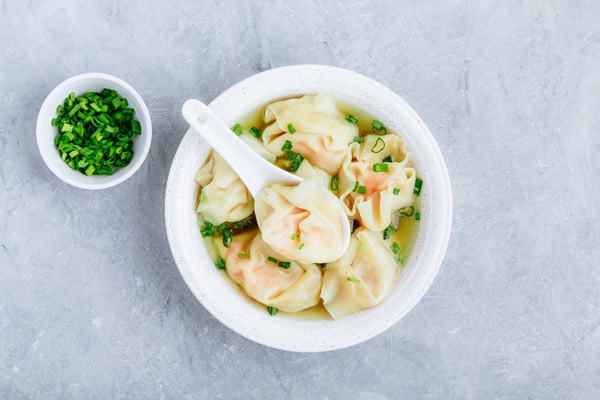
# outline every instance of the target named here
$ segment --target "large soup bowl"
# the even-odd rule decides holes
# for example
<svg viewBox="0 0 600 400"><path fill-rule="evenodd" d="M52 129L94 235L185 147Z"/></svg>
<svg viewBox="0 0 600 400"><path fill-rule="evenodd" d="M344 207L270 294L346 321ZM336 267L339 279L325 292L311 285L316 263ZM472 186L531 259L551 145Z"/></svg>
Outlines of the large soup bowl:
<svg viewBox="0 0 600 400"><path fill-rule="evenodd" d="M204 307L223 324L244 337L269 347L290 351L305 352L329 351L359 344L381 333L395 324L413 308L426 293L441 266L449 239L452 215L452 197L448 173L441 153L430 131L413 109L391 90L371 79L357 73L336 67L316 65L293 65L269 70L250 77L234 85L211 102L209 106L229 127L264 105L276 100L308 94L323 93L377 118L390 130L401 135L411 152L415 169L424 182L420 197L420 221L414 248L391 294L378 306L337 320L321 317L298 318L280 314L273 316L266 312L265 307L254 302L226 278L223 271L217 269L206 248L200 234L194 207L198 188L194 180L195 173L207 157L210 148L200 135L189 128L180 144L172 163L167 183L165 205L166 228L172 253L177 266L188 287Z"/></svg>

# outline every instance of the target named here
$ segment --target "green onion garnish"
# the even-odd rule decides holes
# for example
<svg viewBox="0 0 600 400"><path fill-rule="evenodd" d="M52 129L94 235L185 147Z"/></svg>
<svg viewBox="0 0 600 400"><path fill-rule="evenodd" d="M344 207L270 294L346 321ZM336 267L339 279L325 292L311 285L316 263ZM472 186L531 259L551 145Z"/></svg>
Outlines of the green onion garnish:
<svg viewBox="0 0 600 400"><path fill-rule="evenodd" d="M358 118L352 115L349 114L345 117L347 121L353 124L357 124L359 120L358 119Z"/></svg>
<svg viewBox="0 0 600 400"><path fill-rule="evenodd" d="M222 270L226 269L226 264L224 259L222 258L218 258L215 263L217 269Z"/></svg>
<svg viewBox="0 0 600 400"><path fill-rule="evenodd" d="M275 307L269 306L266 307L266 308L269 315L274 316L278 314L279 313L279 309Z"/></svg>
<svg viewBox="0 0 600 400"><path fill-rule="evenodd" d="M240 253L242 252L238 253L238 257L241 258L250 258L250 255L247 253Z"/></svg>
<svg viewBox="0 0 600 400"><path fill-rule="evenodd" d="M339 178L337 175L333 175L330 182L330 188L332 191L336 191L339 190Z"/></svg>
<svg viewBox="0 0 600 400"><path fill-rule="evenodd" d="M400 249L400 247L397 242L395 242L391 245L391 249L394 254L397 254Z"/></svg>
<svg viewBox="0 0 600 400"><path fill-rule="evenodd" d="M389 172L389 164L385 163L377 163L373 165L373 171L376 172Z"/></svg>
<svg viewBox="0 0 600 400"><path fill-rule="evenodd" d="M254 136L257 138L260 138L262 134L262 133L259 129L254 126L251 127L249 132Z"/></svg>
<svg viewBox="0 0 600 400"><path fill-rule="evenodd" d="M230 129L238 136L240 136L243 132L243 130L240 124L238 123L237 123Z"/></svg>
<svg viewBox="0 0 600 400"><path fill-rule="evenodd" d="M415 181L414 194L417 196L421 195L420 194L423 182L420 178L417 177Z"/></svg>
<svg viewBox="0 0 600 400"><path fill-rule="evenodd" d="M385 150L385 142L383 139L379 138L377 138L371 149L371 152L376 153L380 153L384 148Z"/></svg>
<svg viewBox="0 0 600 400"><path fill-rule="evenodd" d="M365 139L363 138L365 137L356 136L354 137L353 138L353 142L359 143L363 143Z"/></svg>
<svg viewBox="0 0 600 400"><path fill-rule="evenodd" d="M303 243L302 242L298 248L298 250L300 250L306 245Z"/></svg>
<svg viewBox="0 0 600 400"><path fill-rule="evenodd" d="M299 153L295 153L295 155L292 161L291 167L290 168L292 172L296 172L300 166L300 165L304 159L304 157Z"/></svg>
<svg viewBox="0 0 600 400"><path fill-rule="evenodd" d="M396 228L391 225L389 225L383 232L383 239L386 240L390 238L392 234L396 232L397 230Z"/></svg>
<svg viewBox="0 0 600 400"><path fill-rule="evenodd" d="M365 246L363 242L360 242L358 248L359 246L359 249L360 251L365 252L366 250Z"/></svg>
<svg viewBox="0 0 600 400"><path fill-rule="evenodd" d="M353 277L348 276L346 277L347 281L355 283L360 283L361 281L360 279Z"/></svg>
<svg viewBox="0 0 600 400"><path fill-rule="evenodd" d="M229 229L225 229L223 232L223 238L222 240L224 247L228 248L230 246L232 239L232 231Z"/></svg>
<svg viewBox="0 0 600 400"><path fill-rule="evenodd" d="M361 194L366 194L366 186L365 186L362 185L358 187L358 193Z"/></svg>
<svg viewBox="0 0 600 400"><path fill-rule="evenodd" d="M395 256L395 260L397 264L401 266L402 265L406 262L407 258L407 257L404 253L400 253Z"/></svg>
<svg viewBox="0 0 600 400"><path fill-rule="evenodd" d="M393 194L396 195L398 195L400 193L400 189L398 188L394 188L393 190Z"/></svg>
<svg viewBox="0 0 600 400"><path fill-rule="evenodd" d="M270 262L277 264L278 262L279 261L275 258L270 256L266 259Z"/></svg>
<svg viewBox="0 0 600 400"><path fill-rule="evenodd" d="M200 229L200 230L202 237L214 236L215 234L215 230L214 226L211 222L207 221L205 221L203 225Z"/></svg>
<svg viewBox="0 0 600 400"><path fill-rule="evenodd" d="M299 239L300 235L296 233L295 233L291 235L291 240L295 240Z"/></svg>
<svg viewBox="0 0 600 400"><path fill-rule="evenodd" d="M287 152L291 150L293 145L292 146L292 142L288 140L287 139L281 149L282 152Z"/></svg>
<svg viewBox="0 0 600 400"><path fill-rule="evenodd" d="M279 261L278 264L278 266L284 269L287 269L291 267L291 262Z"/></svg>
<svg viewBox="0 0 600 400"><path fill-rule="evenodd" d="M205 200L205 195L203 191L202 190L200 191L199 202L204 202Z"/></svg>
<svg viewBox="0 0 600 400"><path fill-rule="evenodd" d="M414 211L414 207L413 206L410 206L400 209L394 213L396 216L403 217L409 217L413 215Z"/></svg>
<svg viewBox="0 0 600 400"><path fill-rule="evenodd" d="M128 107L128 101L117 94L114 90L105 89L100 92L89 92L76 97L74 93L70 93L61 105L57 107L57 117L51 120L51 125L57 127L58 132L54 142L64 162L72 168L87 175L112 175L115 168L128 166L133 158L133 136L141 133L141 124L134 117L134 110Z"/></svg>
<svg viewBox="0 0 600 400"><path fill-rule="evenodd" d="M379 134L383 134L387 133L387 129L386 128L381 122L377 120L373 120L372 123L372 128L374 133Z"/></svg>
<svg viewBox="0 0 600 400"><path fill-rule="evenodd" d="M357 181L355 181L352 191L353 192L355 192L359 187L359 182Z"/></svg>
<svg viewBox="0 0 600 400"><path fill-rule="evenodd" d="M420 213L418 212L416 213L415 214L415 220L419 221L420 219Z"/></svg>
<svg viewBox="0 0 600 400"><path fill-rule="evenodd" d="M385 163L387 162L391 163L392 161L392 157L389 155L385 157L385 158L381 161Z"/></svg>
<svg viewBox="0 0 600 400"><path fill-rule="evenodd" d="M293 127L292 123L290 123L287 125L288 131L291 135L292 134L296 133L296 129Z"/></svg>

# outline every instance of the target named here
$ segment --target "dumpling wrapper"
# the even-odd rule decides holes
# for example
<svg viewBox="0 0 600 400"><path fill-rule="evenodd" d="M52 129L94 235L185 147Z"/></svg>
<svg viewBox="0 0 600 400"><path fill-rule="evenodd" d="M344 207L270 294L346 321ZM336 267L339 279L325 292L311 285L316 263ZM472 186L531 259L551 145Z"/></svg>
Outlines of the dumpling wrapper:
<svg viewBox="0 0 600 400"><path fill-rule="evenodd" d="M399 271L394 255L383 240L380 232L372 232L362 228L352 235L349 247L342 257L328 264L324 268L323 284L320 295L325 308L335 320L380 304L391 292L394 287Z"/></svg>
<svg viewBox="0 0 600 400"><path fill-rule="evenodd" d="M320 183L319 179L315 178L304 179L298 186L284 186L280 184L275 184L260 191L255 197L255 208L256 218L264 240L277 252L289 259L305 263L323 263L331 260L343 252L341 217L340 217L342 204L339 199Z"/></svg>
<svg viewBox="0 0 600 400"><path fill-rule="evenodd" d="M254 207L254 202L251 195L241 180L225 160L213 150L206 161L197 172L195 176L195 180L201 187L203 201L199 202L197 212L203 214L205 220L217 225L227 221L232 222L241 220L251 215Z"/></svg>
<svg viewBox="0 0 600 400"><path fill-rule="evenodd" d="M332 175L336 174L343 162L347 151L348 145L358 133L358 128L354 125L345 120L345 116L339 111L335 102L331 97L323 94L317 94L279 101L268 105L265 112L265 123L271 124L264 129L262 136L265 148L277 156L283 156L282 147L288 139L292 144L292 151L299 153L314 166L322 169ZM294 128L295 133L290 133L290 124Z"/></svg>
<svg viewBox="0 0 600 400"><path fill-rule="evenodd" d="M320 301L319 295L322 281L322 274L320 268L314 264L303 264L287 259L270 248L263 240L258 230L234 236L229 247L224 247L221 240L215 239L216 246L221 257L225 260L227 274L252 298L263 304L274 307L286 312L297 312L317 305ZM279 261L290 262L290 268L282 268L278 264L268 260L269 256ZM243 257L239 254L248 255Z"/></svg>
<svg viewBox="0 0 600 400"><path fill-rule="evenodd" d="M350 147L340 173L341 200L348 216L357 218L367 229L374 231L381 231L391 224L393 211L409 206L414 202L413 194L416 177L416 171L407 165L410 155L400 138L395 135L378 136L374 135L366 135L364 144L352 143ZM375 172L373 165L381 163L386 156L392 156L392 162L386 162L389 172ZM379 138L385 144L385 148L379 153L375 153L371 150ZM354 189L356 182L366 187L364 195Z"/></svg>

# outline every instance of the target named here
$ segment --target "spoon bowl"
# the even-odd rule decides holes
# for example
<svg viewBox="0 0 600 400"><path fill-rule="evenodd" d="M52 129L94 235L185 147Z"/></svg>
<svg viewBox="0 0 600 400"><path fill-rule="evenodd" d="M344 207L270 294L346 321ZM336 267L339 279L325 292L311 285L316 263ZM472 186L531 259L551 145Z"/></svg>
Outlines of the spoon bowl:
<svg viewBox="0 0 600 400"><path fill-rule="evenodd" d="M189 99L182 105L182 115L194 130L200 134L221 157L225 160L241 179L253 197L264 188L275 183L291 186L297 185L304 179L273 165L251 149L229 128L216 116L208 106L196 99ZM329 262L338 258L345 252L349 245L351 232L350 223L340 203L340 220L343 246L341 252L333 258L323 262Z"/></svg>

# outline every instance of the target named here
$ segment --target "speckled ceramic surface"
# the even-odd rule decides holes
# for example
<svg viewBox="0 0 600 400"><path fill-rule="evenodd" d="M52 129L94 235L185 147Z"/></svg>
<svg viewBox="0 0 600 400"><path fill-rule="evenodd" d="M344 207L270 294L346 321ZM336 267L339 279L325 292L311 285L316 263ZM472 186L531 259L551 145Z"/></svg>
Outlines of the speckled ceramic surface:
<svg viewBox="0 0 600 400"><path fill-rule="evenodd" d="M274 100L310 93L324 93L376 116L389 128L403 137L412 153L416 169L425 183L421 195L421 211L422 217L415 248L391 295L379 306L339 320L323 319L298 319L281 316L273 317L232 287L215 267L204 247L198 228L194 206L197 187L194 181L194 175L208 154L209 147L193 130L188 130L179 147L172 163L167 185L165 207L166 227L173 256L186 283L205 308L224 324L241 335L264 345L289 351L308 352L335 350L362 342L384 331L398 321L412 309L426 292L436 275L443 259L449 238L452 216L452 198L449 178L443 158L433 137L423 121L401 98L374 80L353 72L335 67L315 65L296 65L269 70L244 80L222 93L210 105L213 110L226 124L231 125L255 109Z"/></svg>

